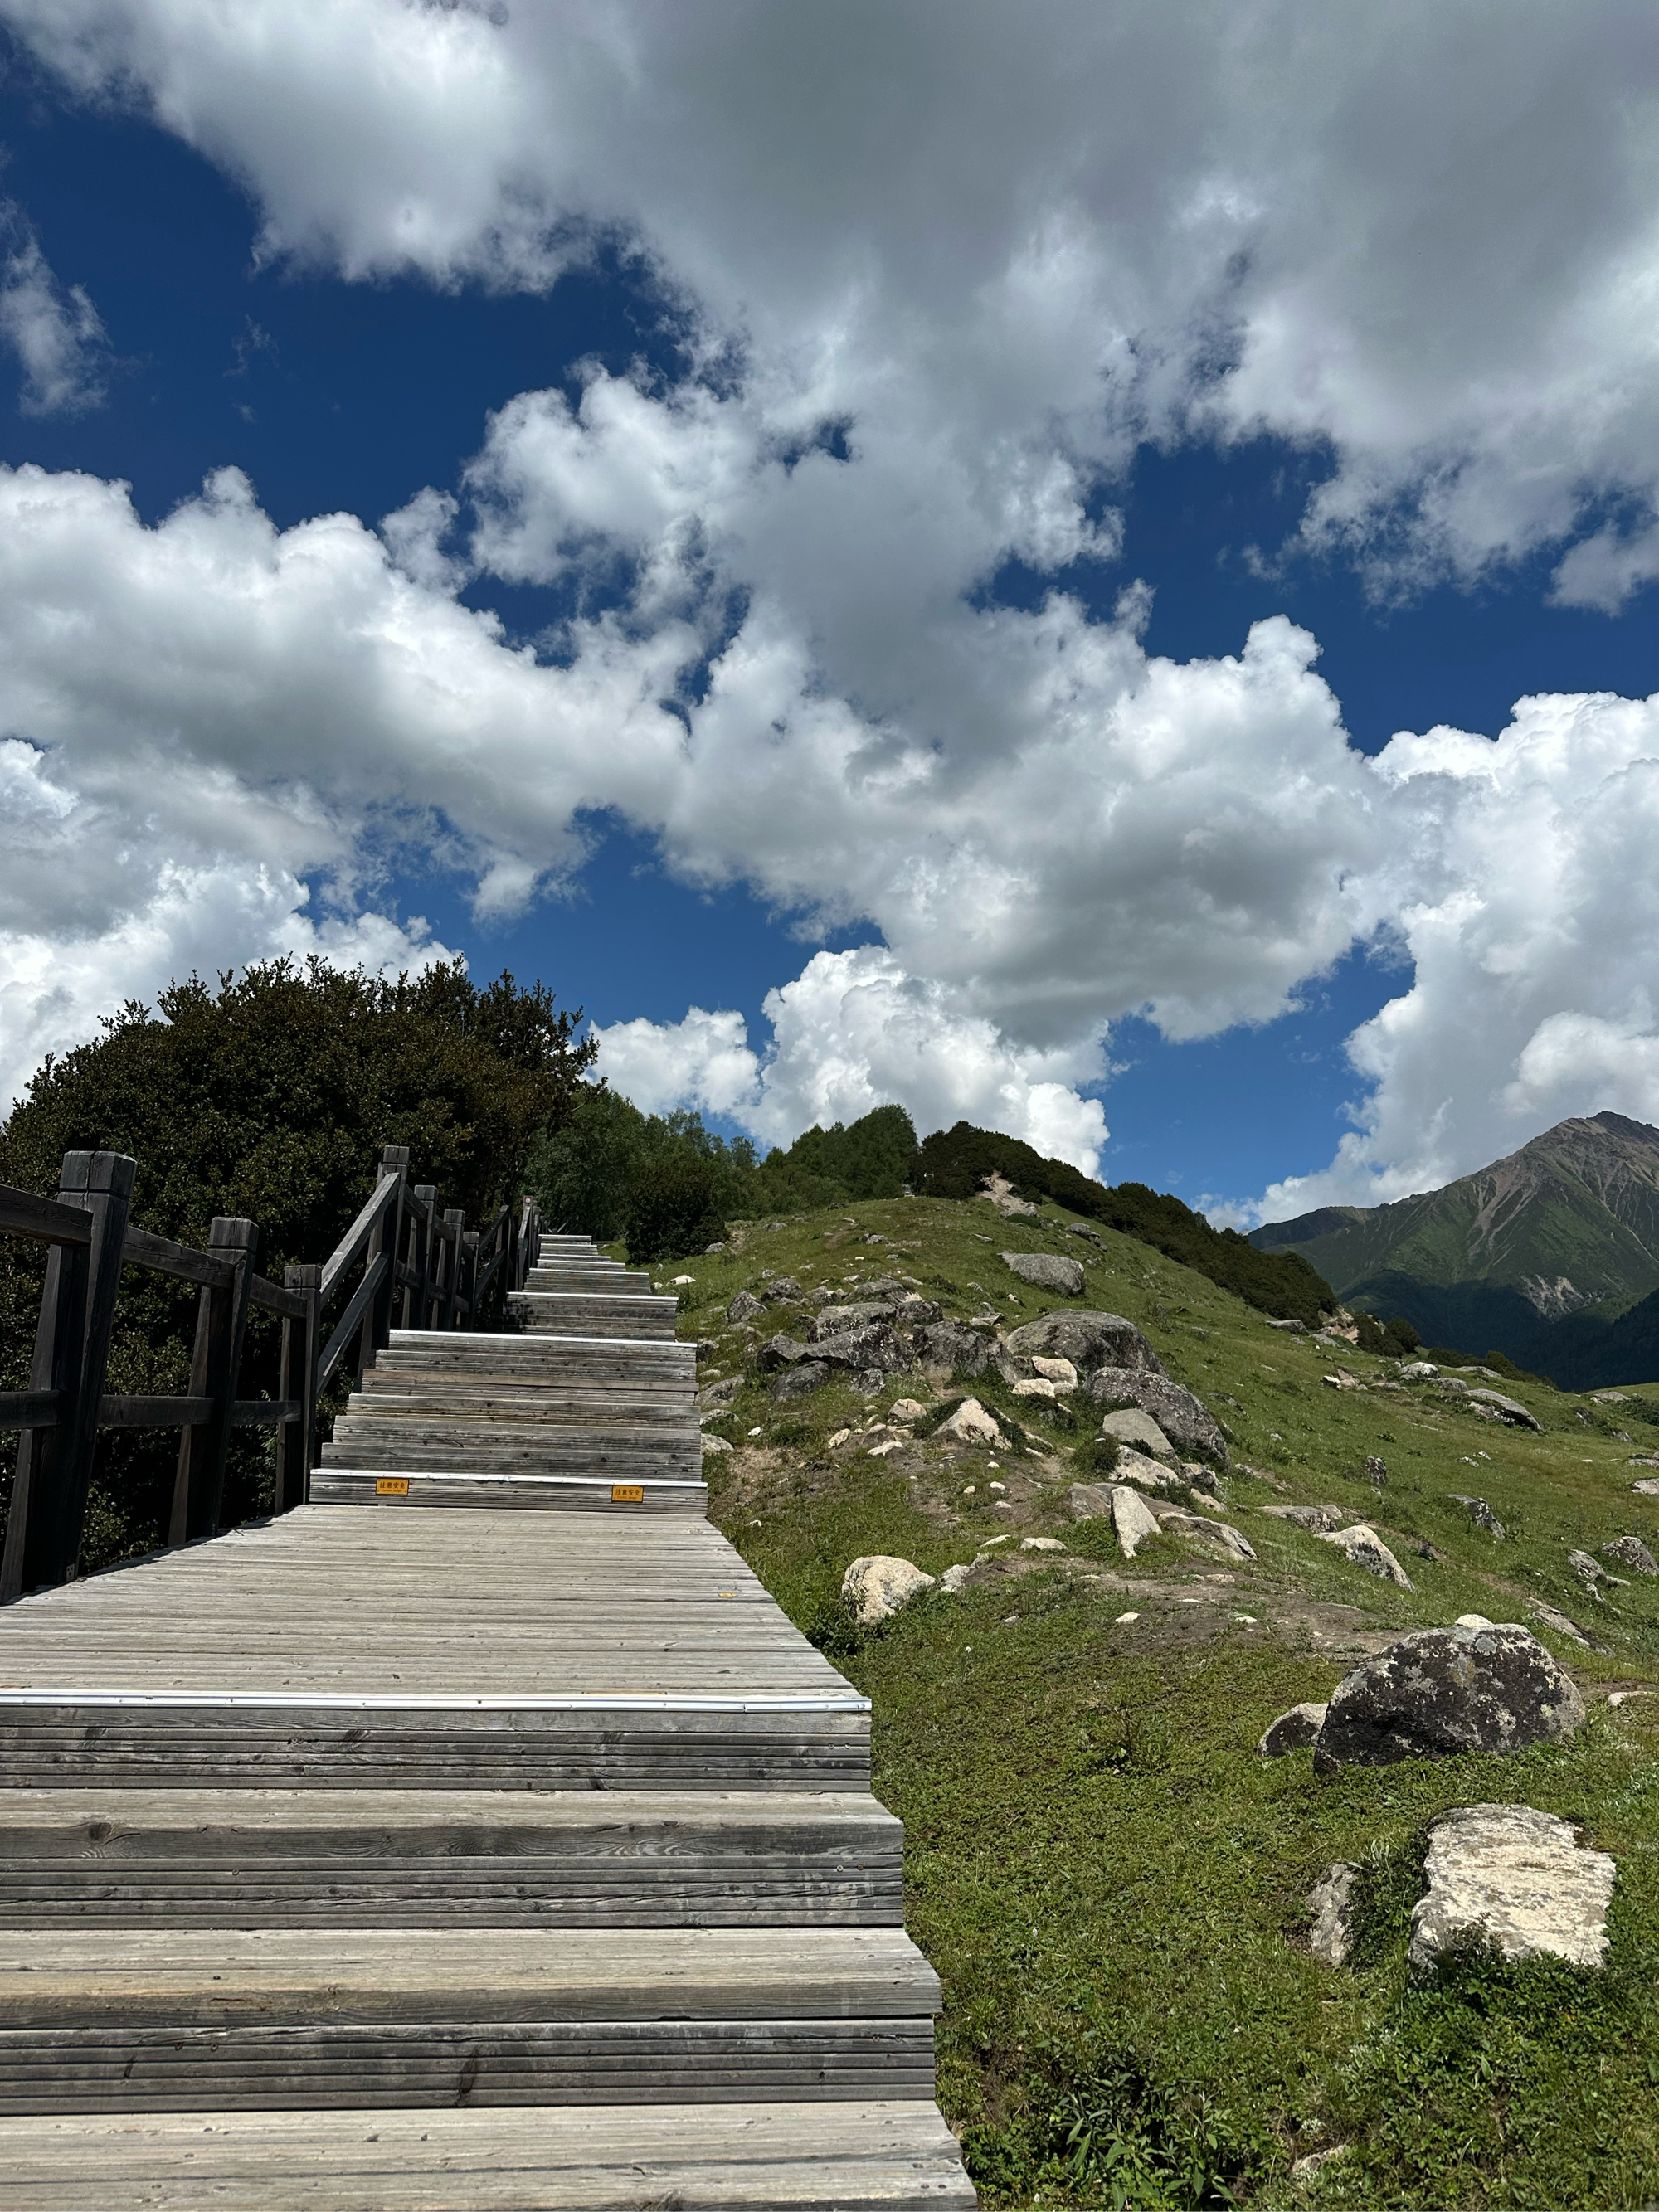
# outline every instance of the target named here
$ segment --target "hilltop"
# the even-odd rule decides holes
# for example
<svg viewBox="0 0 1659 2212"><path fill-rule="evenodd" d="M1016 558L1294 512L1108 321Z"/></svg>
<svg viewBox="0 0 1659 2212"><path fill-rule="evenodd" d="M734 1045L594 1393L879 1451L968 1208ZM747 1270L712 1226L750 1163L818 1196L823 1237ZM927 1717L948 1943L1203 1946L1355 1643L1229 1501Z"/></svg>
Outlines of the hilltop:
<svg viewBox="0 0 1659 2212"><path fill-rule="evenodd" d="M1659 1130L1614 1113L1563 1121L1508 1157L1441 1188L1371 1209L1331 1207L1255 1230L1249 1240L1261 1252L1301 1254L1349 1304L1378 1316L1403 1316L1430 1344L1495 1349L1561 1382L1585 1384L1645 1379L1640 1370L1659 1351L1659 1309L1643 1323L1619 1329L1620 1317L1659 1290ZM1659 1360L1646 1373L1659 1377Z"/></svg>
<svg viewBox="0 0 1659 2212"><path fill-rule="evenodd" d="M1394 1360L1281 1324L1146 1243L1045 1200L1006 1217L981 1200L880 1200L732 1224L723 1249L657 1269L681 1290L681 1333L701 1340L712 1513L787 1609L874 1701L877 1790L908 1823L908 1923L945 1979L940 2094L988 2205L1061 2205L1158 2204L1609 2204L1659 2194L1659 2028L1647 1996L1659 1968L1654 1704L1605 1699L1659 1678L1659 1581L1589 1590L1568 1559L1628 1534L1659 1547L1659 1512L1630 1486L1659 1449L1659 1390L1605 1404L1504 1380L1540 1427L1509 1427ZM783 1398L762 1356L772 1335L804 1339L827 1293L862 1304L908 1293L991 1336L1067 1304L1127 1316L1224 1427L1231 1463L1212 1498L1255 1554L1229 1560L1200 1538L1165 1533L1126 1561L1106 1523L1071 1519L1071 1485L1098 1467L1097 1407L1018 1395L1001 1373L892 1372L866 1396L848 1378ZM1593 1719L1572 1743L1506 1759L1474 1757L1314 1777L1307 1752L1264 1764L1254 1746L1275 1713L1328 1693L1357 1659L1407 1630L1474 1613L1528 1622L1580 1680ZM1421 1989L1407 1979L1403 1936L1429 1820L1447 1806L1517 1799L1570 1817L1621 1863L1613 1911L1615 1966L1593 1981L1538 1967ZM966 1572L957 1595L929 1589L879 1629L856 1629L839 1593L849 1561L875 1553ZM1322 1966L1306 1949L1308 1889L1334 1859L1364 1869L1369 1932L1346 1967ZM1269 1507L1330 1504L1377 1528L1416 1587L1382 1583ZM1076 1257L1085 1273L1079 1299L1032 1287L1003 1264L1002 1251ZM1002 1452L946 1442L940 1418L970 1389L1003 1425ZM1348 2149L1322 2185L1290 2180L1291 2163L1340 2142ZM1453 1493L1485 1501L1499 1539Z"/></svg>

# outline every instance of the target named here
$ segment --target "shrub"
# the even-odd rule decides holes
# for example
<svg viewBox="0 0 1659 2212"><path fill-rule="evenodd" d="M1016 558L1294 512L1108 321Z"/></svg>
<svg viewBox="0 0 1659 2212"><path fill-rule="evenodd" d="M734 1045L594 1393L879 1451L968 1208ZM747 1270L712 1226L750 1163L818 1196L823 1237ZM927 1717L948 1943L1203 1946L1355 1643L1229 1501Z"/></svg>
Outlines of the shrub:
<svg viewBox="0 0 1659 2212"><path fill-rule="evenodd" d="M687 1256L726 1237L726 1224L714 1209L715 1176L710 1164L692 1155L673 1151L644 1161L635 1172L629 1194L625 1231L629 1262L637 1266Z"/></svg>

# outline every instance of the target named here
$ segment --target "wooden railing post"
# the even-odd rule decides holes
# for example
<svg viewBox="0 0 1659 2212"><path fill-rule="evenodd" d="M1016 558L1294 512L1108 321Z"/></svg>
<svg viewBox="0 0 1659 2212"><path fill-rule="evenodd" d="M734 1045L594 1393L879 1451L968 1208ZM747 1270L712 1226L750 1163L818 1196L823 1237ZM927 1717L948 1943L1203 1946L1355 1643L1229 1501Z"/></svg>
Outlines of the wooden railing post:
<svg viewBox="0 0 1659 2212"><path fill-rule="evenodd" d="M419 1254L415 1264L421 1279L411 1327L426 1331L433 1326L432 1310L436 1291L441 1239L436 1232L435 1185L416 1185L411 1193Z"/></svg>
<svg viewBox="0 0 1659 2212"><path fill-rule="evenodd" d="M477 1231L464 1231L461 1238L460 1299L465 1303L465 1328L475 1330L479 1327L478 1288L482 1273L482 1236Z"/></svg>
<svg viewBox="0 0 1659 2212"><path fill-rule="evenodd" d="M53 1428L24 1431L20 1439L3 1558L0 1562L0 1601L72 1577L77 1564L98 1431L99 1414L136 1168L131 1158L112 1152L69 1152L64 1158L58 1199L92 1214L91 1242L87 1248L54 1246L49 1256L31 1371L31 1388L64 1392L64 1412Z"/></svg>
<svg viewBox="0 0 1659 2212"><path fill-rule="evenodd" d="M397 1288L397 1264L401 1253L407 1189L408 1146L387 1146L383 1150L380 1170L380 1182L395 1176L398 1188L386 1212L377 1224L368 1247L366 1264L372 1267L377 1256L383 1252L388 1260L385 1278L364 1318L363 1331L359 1347L358 1370L360 1375L372 1364L375 1354L389 1344Z"/></svg>
<svg viewBox="0 0 1659 2212"><path fill-rule="evenodd" d="M441 1327L453 1331L457 1326L458 1304L461 1291L462 1254L462 1231L465 1217L464 1208L445 1210L443 1219L451 1234L444 1239L448 1249L448 1267Z"/></svg>
<svg viewBox="0 0 1659 2212"><path fill-rule="evenodd" d="M211 1255L233 1262L236 1272L228 1287L204 1286L200 1296L189 1394L213 1401L209 1419L184 1431L180 1443L168 1539L173 1547L212 1535L217 1530L250 1288L255 1270L260 1231L255 1223L240 1218L216 1217L211 1223L207 1249Z"/></svg>
<svg viewBox="0 0 1659 2212"><path fill-rule="evenodd" d="M289 1265L284 1273L284 1286L304 1296L307 1310L304 1321L284 1316L282 1331L282 1362L279 1398L299 1402L301 1413L283 1425L277 1444L274 1511L281 1514L307 1500L310 1473L315 1456L316 1413L316 1368L319 1343L319 1289L323 1267L319 1264Z"/></svg>

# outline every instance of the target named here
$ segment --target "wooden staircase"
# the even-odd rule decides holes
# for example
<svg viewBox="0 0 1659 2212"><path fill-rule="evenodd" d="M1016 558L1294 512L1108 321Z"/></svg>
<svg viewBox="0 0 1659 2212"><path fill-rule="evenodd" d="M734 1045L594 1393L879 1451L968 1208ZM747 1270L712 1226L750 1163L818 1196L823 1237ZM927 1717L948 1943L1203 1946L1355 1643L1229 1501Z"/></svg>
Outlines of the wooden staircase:
<svg viewBox="0 0 1659 2212"><path fill-rule="evenodd" d="M27 1598L0 1612L0 2203L8 2211L505 2212L942 2205L966 2212L975 2198L933 2100L936 1978L902 1931L900 1824L869 1795L868 1705L797 1632L704 1515L692 1349L672 1341L673 1305L577 1238L546 1238L515 1308L521 1334L396 1331L337 1421L307 1504L276 1521Z"/></svg>

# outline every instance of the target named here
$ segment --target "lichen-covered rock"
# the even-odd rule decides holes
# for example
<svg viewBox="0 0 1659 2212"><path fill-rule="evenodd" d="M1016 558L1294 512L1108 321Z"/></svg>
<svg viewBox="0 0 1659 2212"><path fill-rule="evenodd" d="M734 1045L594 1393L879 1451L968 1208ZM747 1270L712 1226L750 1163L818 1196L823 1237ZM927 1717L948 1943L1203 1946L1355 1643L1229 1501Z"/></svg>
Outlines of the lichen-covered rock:
<svg viewBox="0 0 1659 2212"><path fill-rule="evenodd" d="M830 1379L831 1370L826 1363L814 1359L805 1359L780 1373L770 1387L769 1395L775 1401L782 1402L807 1395L822 1387Z"/></svg>
<svg viewBox="0 0 1659 2212"><path fill-rule="evenodd" d="M1285 1521L1310 1532L1322 1534L1341 1528L1346 1519L1344 1512L1338 1507L1306 1504L1285 1505L1267 1504L1261 1509L1265 1515Z"/></svg>
<svg viewBox="0 0 1659 2212"><path fill-rule="evenodd" d="M1504 1526L1484 1498L1461 1493L1448 1493L1453 1501L1465 1507L1475 1526L1498 1540L1504 1540L1505 1533Z"/></svg>
<svg viewBox="0 0 1659 2212"><path fill-rule="evenodd" d="M1070 1359L1031 1354L1030 1358L1036 1379L1046 1380L1053 1383L1058 1391L1067 1393L1076 1390L1079 1382L1078 1370Z"/></svg>
<svg viewBox="0 0 1659 2212"><path fill-rule="evenodd" d="M1167 1533L1172 1531L1198 1541L1237 1560L1255 1559L1255 1551L1243 1534L1227 1523L1212 1521L1180 1507L1159 1507L1153 1509L1160 1528Z"/></svg>
<svg viewBox="0 0 1659 2212"><path fill-rule="evenodd" d="M1068 1507L1074 1522L1109 1516L1111 1508L1111 1490L1109 1485L1078 1483L1071 1486L1068 1494Z"/></svg>
<svg viewBox="0 0 1659 2212"><path fill-rule="evenodd" d="M1006 1441L995 1419L976 1399L971 1397L963 1401L933 1433L938 1437L958 1443L1001 1446Z"/></svg>
<svg viewBox="0 0 1659 2212"><path fill-rule="evenodd" d="M763 1311L762 1301L747 1291L739 1291L729 1303L726 1308L726 1317L729 1323L734 1326L750 1321Z"/></svg>
<svg viewBox="0 0 1659 2212"><path fill-rule="evenodd" d="M1007 1349L1017 1357L1033 1358L1038 1356L1069 1359L1080 1375L1087 1377L1101 1368L1141 1370L1158 1377L1165 1372L1149 1341L1136 1326L1121 1315L1088 1310L1055 1311L1012 1331L1007 1339Z"/></svg>
<svg viewBox="0 0 1659 2212"><path fill-rule="evenodd" d="M787 1274L775 1277L764 1284L760 1295L766 1303L773 1304L800 1303L805 1296L800 1285L795 1278Z"/></svg>
<svg viewBox="0 0 1659 2212"><path fill-rule="evenodd" d="M844 1573L841 1595L861 1626L874 1626L890 1618L922 1590L933 1587L936 1578L902 1558L885 1555L868 1555L854 1559Z"/></svg>
<svg viewBox="0 0 1659 2212"><path fill-rule="evenodd" d="M820 1343L836 1336L890 1320L896 1310L891 1301L871 1300L843 1304L823 1309L811 1325L808 1334L813 1343Z"/></svg>
<svg viewBox="0 0 1659 2212"><path fill-rule="evenodd" d="M1324 1719L1327 1709L1323 1703L1301 1702L1278 1716L1269 1725L1256 1746L1258 1755L1264 1759L1276 1759L1313 1744Z"/></svg>
<svg viewBox="0 0 1659 2212"><path fill-rule="evenodd" d="M1125 1486L1113 1486L1109 1493L1111 1519L1121 1551L1127 1559L1133 1559L1143 1542L1161 1534L1158 1522L1138 1492Z"/></svg>
<svg viewBox="0 0 1659 2212"><path fill-rule="evenodd" d="M1417 1631L1364 1661L1336 1687L1314 1748L1315 1768L1328 1772L1346 1765L1382 1765L1414 1757L1439 1757L1474 1751L1506 1753L1568 1737L1583 1724L1586 1711L1580 1692L1546 1648L1522 1626L1509 1625Z"/></svg>
<svg viewBox="0 0 1659 2212"><path fill-rule="evenodd" d="M1177 1455L1168 1437L1152 1416L1139 1407L1128 1407L1106 1415L1102 1422L1102 1433L1152 1457L1173 1462Z"/></svg>
<svg viewBox="0 0 1659 2212"><path fill-rule="evenodd" d="M1089 1397L1110 1411L1133 1405L1151 1415L1180 1455L1206 1462L1224 1471L1228 1464L1228 1447L1217 1422L1194 1395L1161 1374L1130 1366L1102 1366L1091 1376L1086 1386Z"/></svg>
<svg viewBox="0 0 1659 2212"><path fill-rule="evenodd" d="M1604 1555L1645 1576L1659 1576L1659 1567L1651 1553L1640 1539L1632 1534L1626 1534L1601 1547Z"/></svg>
<svg viewBox="0 0 1659 2212"><path fill-rule="evenodd" d="M1348 1560L1382 1579L1386 1579L1407 1590L1415 1588L1395 1557L1375 1530L1362 1523L1328 1532L1319 1532L1321 1540L1342 1551Z"/></svg>
<svg viewBox="0 0 1659 2212"><path fill-rule="evenodd" d="M1000 1255L1004 1264L1023 1280L1036 1287L1070 1296L1081 1296L1087 1283L1082 1264L1068 1256L1039 1252L1004 1252Z"/></svg>
<svg viewBox="0 0 1659 2212"><path fill-rule="evenodd" d="M920 1330L917 1341L919 1356L925 1366L945 1370L948 1373L972 1376L981 1374L993 1364L996 1347L983 1334L959 1323L945 1320Z"/></svg>
<svg viewBox="0 0 1659 2212"><path fill-rule="evenodd" d="M1114 1480L1129 1483L1143 1490L1161 1492L1182 1478L1179 1473L1164 1462L1154 1460L1125 1445L1121 1448L1112 1470Z"/></svg>
<svg viewBox="0 0 1659 2212"><path fill-rule="evenodd" d="M1058 1539L1036 1535L1022 1538L1020 1548L1024 1553L1064 1553L1068 1547Z"/></svg>
<svg viewBox="0 0 1659 2212"><path fill-rule="evenodd" d="M1352 1948L1355 1917L1354 1888L1359 1869L1351 1863L1335 1862L1327 1868L1307 1897L1306 1905L1310 1921L1310 1949L1313 1955L1331 1966L1345 1964Z"/></svg>
<svg viewBox="0 0 1659 2212"><path fill-rule="evenodd" d="M1410 1966L1419 1974L1431 1971L1447 1952L1479 1944L1494 1948L1509 1961L1548 1955L1582 1968L1600 1968L1605 1961L1607 1917L1616 1872L1611 1856L1581 1845L1570 1822L1523 1804L1481 1804L1448 1811L1433 1822L1424 1868L1429 1887L1413 1910L1409 1950Z"/></svg>
<svg viewBox="0 0 1659 2212"><path fill-rule="evenodd" d="M848 1329L812 1343L811 1357L860 1374L869 1370L894 1371L908 1364L909 1354L890 1328L880 1322Z"/></svg>
<svg viewBox="0 0 1659 2212"><path fill-rule="evenodd" d="M1477 1403L1490 1407L1501 1419L1513 1425L1522 1426L1536 1431L1541 1431L1541 1425L1525 1406L1512 1398L1491 1389L1474 1389L1468 1391L1468 1397Z"/></svg>
<svg viewBox="0 0 1659 2212"><path fill-rule="evenodd" d="M762 1373L775 1373L814 1356L811 1347L792 1338L786 1334L780 1334L772 1337L759 1347L755 1355L755 1365Z"/></svg>
<svg viewBox="0 0 1659 2212"><path fill-rule="evenodd" d="M972 1563L957 1563L945 1569L939 1580L939 1588L947 1595L958 1595L966 1584L972 1571Z"/></svg>

